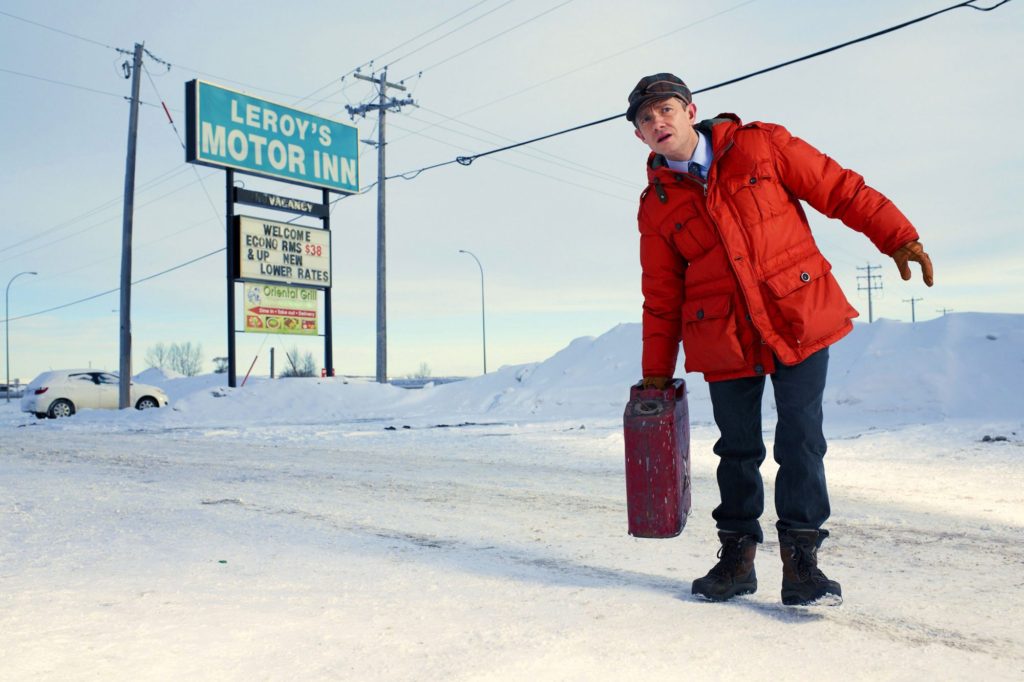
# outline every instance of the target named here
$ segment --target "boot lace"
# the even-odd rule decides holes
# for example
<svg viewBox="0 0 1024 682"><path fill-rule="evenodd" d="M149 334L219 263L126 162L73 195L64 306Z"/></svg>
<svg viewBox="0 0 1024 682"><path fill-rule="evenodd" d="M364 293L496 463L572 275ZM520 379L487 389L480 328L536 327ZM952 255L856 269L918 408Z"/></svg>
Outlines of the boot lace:
<svg viewBox="0 0 1024 682"><path fill-rule="evenodd" d="M802 581L810 581L816 583L821 583L828 582L828 579L822 571L817 567L816 552L816 547L809 543L797 541L790 548L791 556L794 562L798 578Z"/></svg>
<svg viewBox="0 0 1024 682"><path fill-rule="evenodd" d="M724 541L717 553L718 562L709 572L710 574L721 577L729 577L735 575L743 560L743 538L737 539L728 539Z"/></svg>

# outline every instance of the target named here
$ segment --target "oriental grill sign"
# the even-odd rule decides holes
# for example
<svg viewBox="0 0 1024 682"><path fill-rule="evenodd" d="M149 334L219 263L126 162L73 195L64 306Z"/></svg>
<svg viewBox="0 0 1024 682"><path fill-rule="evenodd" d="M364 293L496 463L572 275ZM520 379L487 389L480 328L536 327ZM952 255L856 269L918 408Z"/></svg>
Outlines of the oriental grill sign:
<svg viewBox="0 0 1024 682"><path fill-rule="evenodd" d="M186 83L186 158L188 162L231 169L293 183L345 193L358 192L358 131L354 126L260 99L202 81L193 80Z"/></svg>
<svg viewBox="0 0 1024 682"><path fill-rule="evenodd" d="M316 335L318 331L317 304L319 292L315 289L246 282L244 286L245 300L245 319L244 332L254 332L299 335Z"/></svg>
<svg viewBox="0 0 1024 682"><path fill-rule="evenodd" d="M236 275L237 279L281 283L326 288L331 286L330 255L330 232L326 230L244 216L235 216L237 240L238 268Z"/></svg>

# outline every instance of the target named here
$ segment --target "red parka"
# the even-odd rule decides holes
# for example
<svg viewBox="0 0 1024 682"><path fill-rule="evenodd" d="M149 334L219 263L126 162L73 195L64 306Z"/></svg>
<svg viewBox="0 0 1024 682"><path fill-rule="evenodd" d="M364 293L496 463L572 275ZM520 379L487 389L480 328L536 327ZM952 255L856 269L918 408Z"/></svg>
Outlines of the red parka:
<svg viewBox="0 0 1024 682"><path fill-rule="evenodd" d="M860 175L843 167L779 125L757 122L744 124L730 113L697 125L709 139L714 155L706 180L668 168L663 157L652 153L648 160L648 186L642 194L638 213L643 296L643 376L672 377L681 339L687 372L703 372L708 382L773 373L776 359L790 366L847 335L858 312L848 302L814 240L800 201L868 236L881 252L888 255L919 236L909 221L886 197L866 185Z"/></svg>

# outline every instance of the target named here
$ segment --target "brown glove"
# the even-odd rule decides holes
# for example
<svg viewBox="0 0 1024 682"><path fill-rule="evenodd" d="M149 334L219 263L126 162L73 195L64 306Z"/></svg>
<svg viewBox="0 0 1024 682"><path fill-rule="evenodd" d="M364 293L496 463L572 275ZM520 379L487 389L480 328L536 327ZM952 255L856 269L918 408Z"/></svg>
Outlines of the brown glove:
<svg viewBox="0 0 1024 682"><path fill-rule="evenodd" d="M654 388L660 390L665 390L671 382L671 378L665 377L644 377L642 383L644 389Z"/></svg>
<svg viewBox="0 0 1024 682"><path fill-rule="evenodd" d="M933 285L933 269L931 261L920 242L915 240L907 243L892 254L903 280L910 280L912 275L908 262L913 261L920 264L925 284L930 287Z"/></svg>

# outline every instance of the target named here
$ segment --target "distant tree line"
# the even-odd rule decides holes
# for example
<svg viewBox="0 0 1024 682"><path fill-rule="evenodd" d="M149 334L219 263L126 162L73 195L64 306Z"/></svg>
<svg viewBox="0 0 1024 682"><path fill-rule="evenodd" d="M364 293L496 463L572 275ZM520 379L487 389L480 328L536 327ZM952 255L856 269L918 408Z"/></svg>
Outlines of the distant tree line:
<svg viewBox="0 0 1024 682"><path fill-rule="evenodd" d="M164 344L162 341L147 349L145 357L146 364L150 367L170 370L186 376L194 376L200 373L202 369L202 351L201 344L194 344L190 342Z"/></svg>
<svg viewBox="0 0 1024 682"><path fill-rule="evenodd" d="M281 377L311 377L316 375L316 365L312 352L307 352L301 355L297 347L293 346L291 350L286 350L285 354L287 359L287 364L281 373Z"/></svg>
<svg viewBox="0 0 1024 682"><path fill-rule="evenodd" d="M150 347L145 354L145 363L150 367L169 370L185 376L194 376L202 372L202 346L197 343L188 342L178 343L166 343L160 342ZM315 358L311 352L302 353L294 346L285 352L286 362L280 377L312 377L317 375ZM214 373L223 373L227 371L228 357L213 357Z"/></svg>

